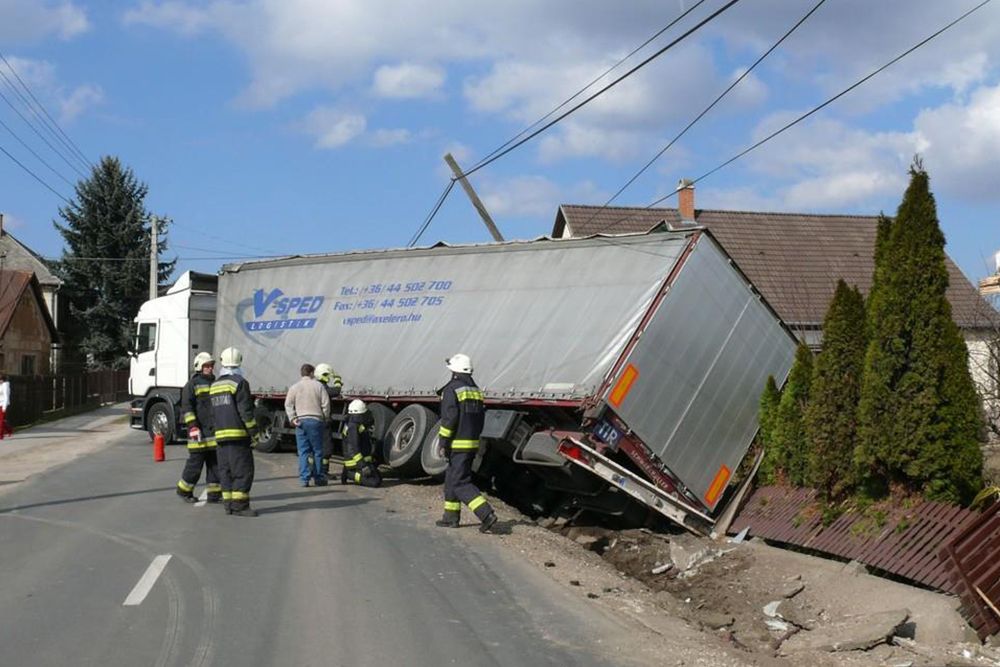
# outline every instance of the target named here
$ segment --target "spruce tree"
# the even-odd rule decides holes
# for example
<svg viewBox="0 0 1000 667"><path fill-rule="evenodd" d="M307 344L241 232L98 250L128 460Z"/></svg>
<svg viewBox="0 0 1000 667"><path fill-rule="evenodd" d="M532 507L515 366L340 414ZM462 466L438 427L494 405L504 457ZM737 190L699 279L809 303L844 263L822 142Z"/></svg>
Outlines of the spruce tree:
<svg viewBox="0 0 1000 667"><path fill-rule="evenodd" d="M806 479L809 485L815 487L825 499L835 499L850 487L852 474L851 460L856 443L857 429L857 411L866 343L865 332L865 306L863 297L856 287L849 287L843 280L839 280L823 324L823 348L815 360L813 376L805 418L808 446Z"/></svg>
<svg viewBox="0 0 1000 667"><path fill-rule="evenodd" d="M948 283L943 236L938 223L934 198L929 188L929 177L917 160L910 170L911 178L880 259L882 266L876 268L877 288L871 296L869 331L871 336L866 354L859 408L859 440L854 459L870 493L883 493L894 484L938 500L969 502L981 485L982 455L979 447L982 430L979 399L968 369L968 353L945 296Z"/></svg>
<svg viewBox="0 0 1000 667"><path fill-rule="evenodd" d="M764 448L765 456L758 473L761 483L766 485L775 483L776 479L775 470L775 458L773 452L773 432L776 415L781 395L773 376L769 376L760 399L758 416L759 428L756 440L758 445Z"/></svg>
<svg viewBox="0 0 1000 667"><path fill-rule="evenodd" d="M771 467L775 472L776 476L798 486L806 484L807 455L808 445L806 438L804 422L804 413L808 403L812 380L813 354L805 344L800 344L796 352L795 361L789 374L788 380L782 392L781 397L773 424L772 437L773 442Z"/></svg>
<svg viewBox="0 0 1000 667"><path fill-rule="evenodd" d="M65 240L66 248L55 268L64 283L63 291L70 308L69 344L85 356L87 365L94 368L119 368L127 365L133 318L149 295L149 263L151 236L151 220L143 202L148 190L146 185L138 181L130 168L124 167L116 157L106 156L94 167L89 177L76 185L74 201L58 211L65 224L53 223ZM173 271L175 260L159 263L159 282L166 281ZM161 255L166 248L166 221L160 221L158 228L158 248Z"/></svg>

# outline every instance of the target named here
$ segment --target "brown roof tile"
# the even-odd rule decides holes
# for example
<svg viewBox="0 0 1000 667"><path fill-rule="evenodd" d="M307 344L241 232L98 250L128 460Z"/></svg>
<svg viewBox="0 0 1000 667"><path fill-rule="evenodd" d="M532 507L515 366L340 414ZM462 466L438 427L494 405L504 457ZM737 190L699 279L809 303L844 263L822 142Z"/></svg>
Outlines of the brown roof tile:
<svg viewBox="0 0 1000 667"><path fill-rule="evenodd" d="M874 245L878 218L873 216L824 215L706 210L697 210L695 222L708 228L783 319L791 326L812 326L821 324L838 279L842 278L866 294L871 286ZM678 226L682 220L676 208L640 208L561 205L552 236L587 236L597 234L647 232L662 221ZM974 287L950 258L945 256L950 282L947 293L957 324L967 328L982 326L990 310Z"/></svg>

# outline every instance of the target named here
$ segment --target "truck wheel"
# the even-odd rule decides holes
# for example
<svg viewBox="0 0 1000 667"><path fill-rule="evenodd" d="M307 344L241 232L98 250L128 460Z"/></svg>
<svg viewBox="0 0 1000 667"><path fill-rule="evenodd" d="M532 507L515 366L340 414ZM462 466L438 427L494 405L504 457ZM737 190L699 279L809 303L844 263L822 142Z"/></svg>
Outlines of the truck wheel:
<svg viewBox="0 0 1000 667"><path fill-rule="evenodd" d="M388 461L385 440L390 425L396 416L396 412L384 404L374 403L369 403L367 406L373 422L371 427L372 431L371 436L373 455L379 463L385 463Z"/></svg>
<svg viewBox="0 0 1000 667"><path fill-rule="evenodd" d="M385 439L385 451L387 462L400 476L406 477L419 476L423 473L420 451L425 438L435 420L435 414L423 405L414 404L404 408L391 423Z"/></svg>
<svg viewBox="0 0 1000 667"><path fill-rule="evenodd" d="M274 413L266 409L257 410L254 417L257 424L259 435L259 440L256 447L257 451L265 453L272 453L278 449L282 438L275 428L276 424Z"/></svg>
<svg viewBox="0 0 1000 667"><path fill-rule="evenodd" d="M439 431L440 420L438 420L428 432L422 445L421 452L421 463L423 471L430 476L438 478L443 477L448 465L448 462L441 447L438 435Z"/></svg>
<svg viewBox="0 0 1000 667"><path fill-rule="evenodd" d="M151 406L147 414L147 424L150 440L154 439L155 435L159 434L163 436L164 444L170 444L175 438L175 416L172 407L164 401L160 401Z"/></svg>

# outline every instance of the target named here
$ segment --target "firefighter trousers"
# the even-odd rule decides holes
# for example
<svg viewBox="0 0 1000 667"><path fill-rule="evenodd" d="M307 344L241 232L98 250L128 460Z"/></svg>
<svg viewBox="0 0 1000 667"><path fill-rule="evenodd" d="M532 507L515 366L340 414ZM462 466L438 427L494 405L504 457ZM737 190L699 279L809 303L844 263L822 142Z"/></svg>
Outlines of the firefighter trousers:
<svg viewBox="0 0 1000 667"><path fill-rule="evenodd" d="M476 454L474 451L458 451L451 454L445 475L444 486L444 519L458 523L462 505L466 505L481 521L493 513L493 509L479 490L472 482L472 464Z"/></svg>
<svg viewBox="0 0 1000 667"><path fill-rule="evenodd" d="M249 508L250 492L254 477L254 460L249 438L218 443L218 467L223 499L234 512Z"/></svg>
<svg viewBox="0 0 1000 667"><path fill-rule="evenodd" d="M179 495L191 496L200 478L203 466L206 470L206 488L208 500L215 502L221 499L222 488L219 481L216 447L214 442L210 445L203 443L191 443L188 447L188 458L182 471L181 478L177 485ZM197 445L192 448L191 444Z"/></svg>
<svg viewBox="0 0 1000 667"><path fill-rule="evenodd" d="M341 473L341 483L345 484L351 481L362 486L376 488L381 486L382 478L377 466L368 458L358 454L356 459L345 460Z"/></svg>

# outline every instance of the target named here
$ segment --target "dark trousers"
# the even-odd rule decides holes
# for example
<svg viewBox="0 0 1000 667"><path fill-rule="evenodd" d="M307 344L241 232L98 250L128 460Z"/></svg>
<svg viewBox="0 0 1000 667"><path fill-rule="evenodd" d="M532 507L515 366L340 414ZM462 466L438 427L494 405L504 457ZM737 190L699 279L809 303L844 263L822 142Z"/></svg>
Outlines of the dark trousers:
<svg viewBox="0 0 1000 667"><path fill-rule="evenodd" d="M451 454L446 472L444 481L445 509L444 515L446 520L458 521L462 504L466 505L481 521L494 512L480 491L472 482L472 465L476 451L458 451Z"/></svg>
<svg viewBox="0 0 1000 667"><path fill-rule="evenodd" d="M330 422L324 422L323 438L322 469L325 475L329 476L329 467L330 461L333 451L332 430Z"/></svg>
<svg viewBox="0 0 1000 667"><path fill-rule="evenodd" d="M218 469L218 459L215 446L206 446L201 443L194 443L201 446L188 448L188 458L182 471L181 479L178 483L178 492L184 495L193 495L194 488L200 479L202 467L206 468L206 491L210 500L216 500L221 498L222 487L219 482Z"/></svg>
<svg viewBox="0 0 1000 667"><path fill-rule="evenodd" d="M223 442L218 443L218 468L224 502L229 502L232 511L239 511L249 507L250 491L254 476L254 461L249 439Z"/></svg>

